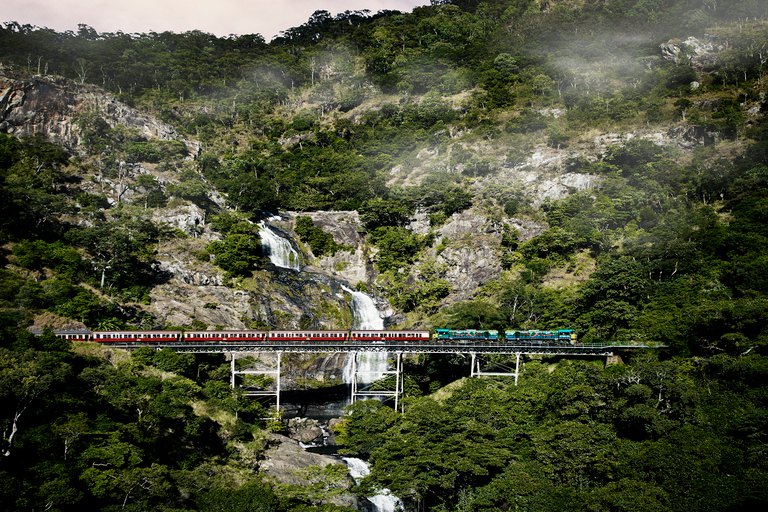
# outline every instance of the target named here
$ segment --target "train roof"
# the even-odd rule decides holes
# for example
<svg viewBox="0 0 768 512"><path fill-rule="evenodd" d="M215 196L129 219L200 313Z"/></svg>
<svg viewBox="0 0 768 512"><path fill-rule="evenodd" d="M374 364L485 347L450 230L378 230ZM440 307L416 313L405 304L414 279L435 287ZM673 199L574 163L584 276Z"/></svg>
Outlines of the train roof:
<svg viewBox="0 0 768 512"><path fill-rule="evenodd" d="M333 334L340 333L348 333L349 331L348 329L328 330L304 330L292 329L290 330L271 330L267 331L271 334L274 333L335 333Z"/></svg>
<svg viewBox="0 0 768 512"><path fill-rule="evenodd" d="M269 332L268 330L250 329L224 329L220 330L186 330L185 332L186 334L195 333L205 333L209 334L226 333L264 333Z"/></svg>
<svg viewBox="0 0 768 512"><path fill-rule="evenodd" d="M181 333L181 330L95 330L91 333L110 333L133 334L150 334L163 333L172 334Z"/></svg>
<svg viewBox="0 0 768 512"><path fill-rule="evenodd" d="M418 333L429 332L429 330L402 329L398 330L378 329L352 329L351 332L365 332L372 333L370 332L377 333L405 333L403 332L412 333Z"/></svg>

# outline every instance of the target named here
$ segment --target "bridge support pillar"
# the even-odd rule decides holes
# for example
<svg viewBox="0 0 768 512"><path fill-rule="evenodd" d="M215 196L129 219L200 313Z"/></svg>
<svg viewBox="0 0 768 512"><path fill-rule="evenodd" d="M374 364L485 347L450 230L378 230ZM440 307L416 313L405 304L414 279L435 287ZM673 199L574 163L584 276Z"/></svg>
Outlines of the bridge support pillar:
<svg viewBox="0 0 768 512"><path fill-rule="evenodd" d="M246 390L245 395L250 397L267 396L276 396L276 410L279 411L281 406L281 399L280 395L281 389L281 363L282 351L275 352L277 357L276 365L276 369L270 370L261 370L257 369L243 370L236 370L236 352L230 353L231 359L231 380L230 378L231 387L234 389L236 385L236 375L274 375L275 379L276 387L274 391L265 390L251 391Z"/></svg>
<svg viewBox="0 0 768 512"><path fill-rule="evenodd" d="M473 377L487 376L510 377L514 377L515 386L517 387L520 369L520 361L522 353L515 353L516 359L515 368L515 372L482 372L480 365L480 360L477 353L471 352L471 369L470 376Z"/></svg>
<svg viewBox="0 0 768 512"><path fill-rule="evenodd" d="M395 369L376 372L385 375L395 375L395 381L394 390L379 390L373 391L366 389L361 390L359 386L359 377L362 373L358 371L357 358L358 352L354 351L349 353L352 358L352 373L351 402L355 403L359 397L390 397L394 398L394 408L397 410L404 387L404 377L402 369L402 352L395 352Z"/></svg>

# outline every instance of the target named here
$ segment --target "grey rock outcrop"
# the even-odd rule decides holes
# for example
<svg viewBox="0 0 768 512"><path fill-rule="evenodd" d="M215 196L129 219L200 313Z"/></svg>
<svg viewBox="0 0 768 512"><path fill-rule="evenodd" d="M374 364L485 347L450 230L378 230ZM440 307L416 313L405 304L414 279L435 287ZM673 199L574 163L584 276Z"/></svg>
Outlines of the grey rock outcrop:
<svg viewBox="0 0 768 512"><path fill-rule="evenodd" d="M112 127L119 124L129 128L137 128L145 137L167 140L183 140L187 146L190 158L196 157L201 150L198 142L185 139L172 127L152 117L143 114L119 101L112 95L92 85L80 84L61 77L49 76L26 76L16 75L6 68L0 68L0 132L21 136L41 133L53 142L62 146L71 152L78 152L81 144L81 134L76 122L77 115L90 111L97 112Z"/></svg>
<svg viewBox="0 0 768 512"><path fill-rule="evenodd" d="M683 60L685 60L697 67L703 67L716 63L718 53L724 50L724 46L711 43L701 42L698 38L691 36L682 42L673 39L666 43L660 45L660 50L663 58L677 64Z"/></svg>
<svg viewBox="0 0 768 512"><path fill-rule="evenodd" d="M434 251L436 265L445 268L443 278L452 284L452 300L462 300L471 296L477 287L499 275L501 271L496 249L501 239L500 227L490 222L483 216L468 211L454 214L439 231L440 235L448 240L440 241L445 248L440 252Z"/></svg>
<svg viewBox="0 0 768 512"><path fill-rule="evenodd" d="M323 431L320 427L317 421L307 418L293 418L288 421L287 426L290 438L304 444L308 444L323 437Z"/></svg>
<svg viewBox="0 0 768 512"><path fill-rule="evenodd" d="M310 452L303 450L297 441L278 434L270 434L272 441L278 443L275 447L271 448L265 452L265 459L260 464L261 471L278 483L282 484L303 485L310 483L300 474L301 470L313 466L325 467L329 464L341 464L338 460L330 456ZM327 501L333 504L358 509L357 500L351 493L343 493L339 496ZM349 476L345 483L345 489L350 489L354 482Z"/></svg>
<svg viewBox="0 0 768 512"><path fill-rule="evenodd" d="M214 231L205 230L206 212L199 206L192 204L170 208L153 210L153 221L163 223L178 229L186 234L190 236L197 237L197 232L202 232L201 239L208 241L217 240L221 237Z"/></svg>
<svg viewBox="0 0 768 512"><path fill-rule="evenodd" d="M297 216L309 216L317 227L333 235L335 241L350 248L349 250L343 250L331 255L325 255L312 261L313 266L339 279L347 281L354 286L357 282L373 283L377 275L373 263L369 249L364 245L363 228L357 211L318 211L305 213L287 212L282 212L287 226L292 226ZM310 247L305 247L306 251L313 257Z"/></svg>

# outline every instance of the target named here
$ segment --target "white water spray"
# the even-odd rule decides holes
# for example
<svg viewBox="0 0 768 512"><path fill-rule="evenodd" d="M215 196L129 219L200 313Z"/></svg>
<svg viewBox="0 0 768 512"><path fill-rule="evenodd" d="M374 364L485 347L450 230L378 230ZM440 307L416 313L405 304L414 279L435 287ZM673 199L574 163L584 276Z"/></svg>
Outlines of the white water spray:
<svg viewBox="0 0 768 512"><path fill-rule="evenodd" d="M391 495L389 490L385 490L381 493L367 499L373 503L376 512L394 512L399 509L402 510L402 502L396 497ZM357 482L370 473L369 467L367 463L361 459L348 457L341 458L346 464L349 470L350 475Z"/></svg>
<svg viewBox="0 0 768 512"><path fill-rule="evenodd" d="M301 259L300 254L296 251L288 240L280 236L267 225L265 221L259 222L262 248L264 252L268 254L271 262L276 266L291 269L297 271L301 271Z"/></svg>
<svg viewBox="0 0 768 512"><path fill-rule="evenodd" d="M384 329L384 324L374 303L370 296L362 292L354 290L346 286L342 285L342 289L352 295L352 304L356 322L355 329L361 329L380 330Z"/></svg>
<svg viewBox="0 0 768 512"><path fill-rule="evenodd" d="M371 297L364 293L342 285L342 289L352 295L352 306L355 319L355 329L384 330L384 323ZM358 356L358 367L359 383L369 384L383 377L384 373L387 369L387 362L388 358L386 352L360 352ZM343 378L345 383L351 383L353 378L352 371L352 357L347 357L343 371Z"/></svg>

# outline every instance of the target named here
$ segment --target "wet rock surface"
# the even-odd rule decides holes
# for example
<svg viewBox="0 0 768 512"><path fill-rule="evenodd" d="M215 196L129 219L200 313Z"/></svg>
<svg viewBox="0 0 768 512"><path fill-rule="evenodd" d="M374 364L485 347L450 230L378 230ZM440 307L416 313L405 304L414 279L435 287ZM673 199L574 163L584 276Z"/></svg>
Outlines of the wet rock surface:
<svg viewBox="0 0 768 512"><path fill-rule="evenodd" d="M301 474L301 470L314 466L324 467L330 464L344 464L337 457L310 452L302 448L298 441L285 436L272 433L269 437L274 446L265 452L265 459L260 464L260 470L276 482L282 484L305 485L309 483ZM358 500L350 493L345 493L340 496L329 500L328 502L337 505L358 508ZM355 482L352 478L348 477L345 488L350 489Z"/></svg>
<svg viewBox="0 0 768 512"><path fill-rule="evenodd" d="M304 444L309 444L315 441L322 443L322 440L324 433L318 422L308 418L293 418L288 421L287 426L290 438Z"/></svg>

